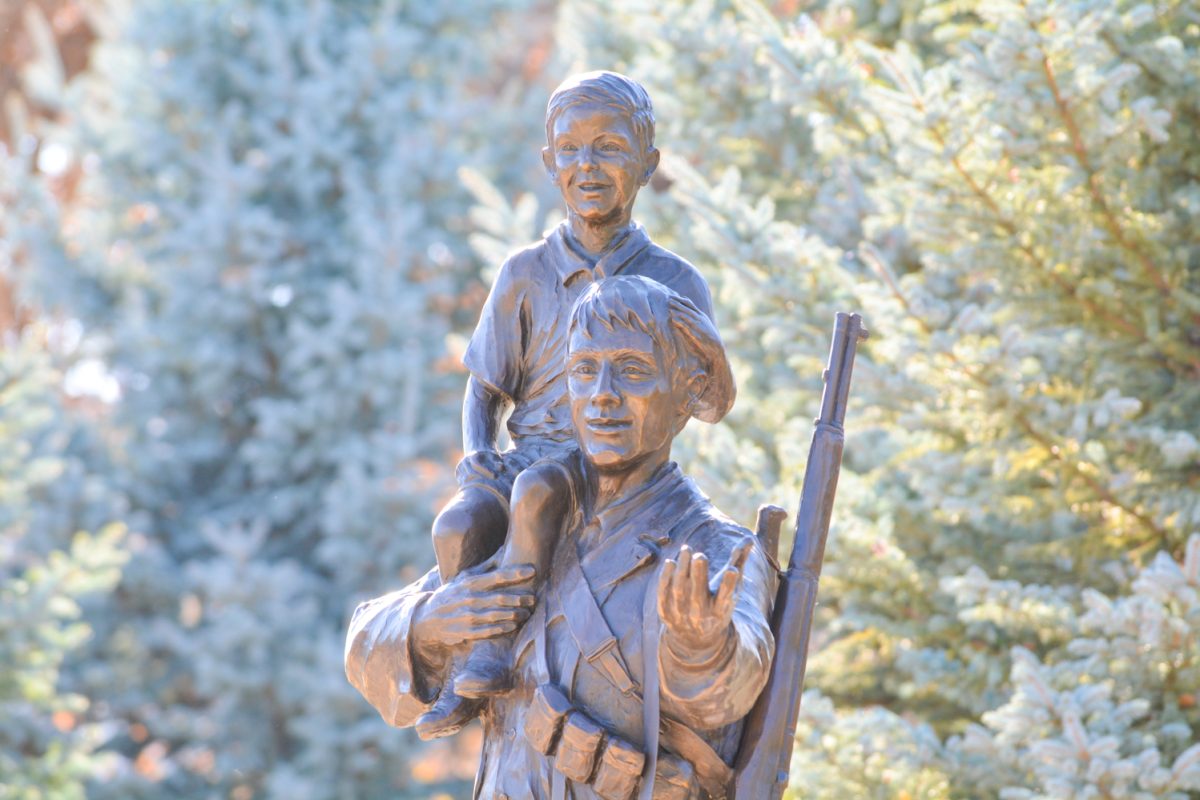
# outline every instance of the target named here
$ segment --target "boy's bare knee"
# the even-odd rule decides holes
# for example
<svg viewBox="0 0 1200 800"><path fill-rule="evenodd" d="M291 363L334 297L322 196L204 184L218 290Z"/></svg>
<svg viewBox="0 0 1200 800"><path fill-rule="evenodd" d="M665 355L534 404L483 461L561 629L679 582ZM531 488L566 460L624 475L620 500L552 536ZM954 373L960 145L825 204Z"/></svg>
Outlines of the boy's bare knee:
<svg viewBox="0 0 1200 800"><path fill-rule="evenodd" d="M434 539L439 542L457 542L466 536L471 527L472 519L467 509L460 503L455 503L447 507L436 517L432 527L432 534Z"/></svg>
<svg viewBox="0 0 1200 800"><path fill-rule="evenodd" d="M539 511L564 500L569 489L561 470L551 465L536 464L518 475L513 486L512 505L515 513L529 513Z"/></svg>

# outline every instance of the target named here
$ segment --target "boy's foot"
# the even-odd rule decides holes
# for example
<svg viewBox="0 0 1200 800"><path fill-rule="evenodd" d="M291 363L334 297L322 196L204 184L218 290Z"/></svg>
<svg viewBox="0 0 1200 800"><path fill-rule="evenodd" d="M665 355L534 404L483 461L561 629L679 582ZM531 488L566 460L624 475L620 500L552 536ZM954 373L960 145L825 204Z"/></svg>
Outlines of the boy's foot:
<svg viewBox="0 0 1200 800"><path fill-rule="evenodd" d="M455 689L458 694L467 698L486 698L509 691L513 685L512 670L506 659L507 649L498 647L489 647L490 640L478 644L468 657L466 663L455 679Z"/></svg>
<svg viewBox="0 0 1200 800"><path fill-rule="evenodd" d="M463 697L456 692L454 686L446 686L429 711L420 716L415 725L416 732L421 739L427 741L452 735L460 730L476 716L483 701Z"/></svg>

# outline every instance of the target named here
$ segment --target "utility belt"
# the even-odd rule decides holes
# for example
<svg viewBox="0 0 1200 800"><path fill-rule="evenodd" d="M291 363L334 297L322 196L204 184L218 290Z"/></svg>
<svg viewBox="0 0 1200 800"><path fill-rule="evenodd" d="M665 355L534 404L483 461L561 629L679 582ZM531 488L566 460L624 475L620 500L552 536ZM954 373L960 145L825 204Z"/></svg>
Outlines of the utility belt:
<svg viewBox="0 0 1200 800"><path fill-rule="evenodd" d="M608 731L582 711L576 709L559 689L549 683L537 688L526 718L525 737L538 752L553 759L554 768L567 778L581 784L589 784L603 800L633 800L637 795L646 761L646 754L620 737ZM663 750L657 758L653 796L654 800L686 800L695 796L698 787L694 768L690 762Z"/></svg>

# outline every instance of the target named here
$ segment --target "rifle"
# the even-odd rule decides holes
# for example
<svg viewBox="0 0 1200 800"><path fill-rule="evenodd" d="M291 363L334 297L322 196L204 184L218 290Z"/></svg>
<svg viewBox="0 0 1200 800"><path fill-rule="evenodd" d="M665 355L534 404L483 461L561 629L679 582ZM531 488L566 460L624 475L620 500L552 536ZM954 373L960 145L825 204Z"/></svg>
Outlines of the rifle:
<svg viewBox="0 0 1200 800"><path fill-rule="evenodd" d="M787 569L777 593L771 620L776 647L767 683L748 716L735 765L733 797L737 800L779 800L788 784L790 759L794 740L819 579L839 473L844 441L843 423L858 340L868 337L860 315L838 312L836 318L828 365L823 375L824 387L820 415L815 422L796 524L795 540ZM760 536L770 555L774 558L778 542L778 528L783 516L778 507L765 507L760 514Z"/></svg>

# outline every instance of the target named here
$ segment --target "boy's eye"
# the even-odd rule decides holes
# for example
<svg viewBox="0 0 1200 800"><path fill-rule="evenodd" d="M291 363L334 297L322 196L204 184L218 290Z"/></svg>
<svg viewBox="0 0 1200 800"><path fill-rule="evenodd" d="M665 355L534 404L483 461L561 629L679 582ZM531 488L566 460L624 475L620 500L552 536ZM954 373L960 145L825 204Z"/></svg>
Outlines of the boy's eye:
<svg viewBox="0 0 1200 800"><path fill-rule="evenodd" d="M639 379L647 377L649 373L643 367L636 365L626 365L621 370L621 374L624 376Z"/></svg>
<svg viewBox="0 0 1200 800"><path fill-rule="evenodd" d="M601 145L600 150L607 152L619 152L621 149L619 145L612 143L608 143Z"/></svg>
<svg viewBox="0 0 1200 800"><path fill-rule="evenodd" d="M582 362L573 366L571 371L573 375L584 376L592 376L596 374L596 369L593 363L587 362Z"/></svg>
<svg viewBox="0 0 1200 800"><path fill-rule="evenodd" d="M562 152L575 152L579 149L575 145L571 144L563 144L565 145L560 145L559 150Z"/></svg>

